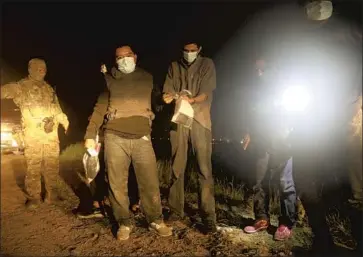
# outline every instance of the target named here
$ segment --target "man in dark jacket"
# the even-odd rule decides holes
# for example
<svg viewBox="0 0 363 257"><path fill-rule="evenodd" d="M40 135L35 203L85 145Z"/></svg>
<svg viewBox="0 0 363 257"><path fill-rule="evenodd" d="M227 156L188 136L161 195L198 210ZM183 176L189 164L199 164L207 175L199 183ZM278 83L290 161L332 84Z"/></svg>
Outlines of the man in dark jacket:
<svg viewBox="0 0 363 257"><path fill-rule="evenodd" d="M191 129L189 129L179 124L171 129L170 136L173 163L172 166L174 180L170 190L169 199L169 205L172 211L172 218L184 218L184 176L187 162L188 146L190 140L199 165L199 179L201 195L201 215L203 219L205 227L205 232L211 232L216 231L216 221L214 191L214 183L212 173L212 166L211 162L212 146L211 119L210 110L214 91L216 87L216 73L214 64L212 60L208 58L199 56L201 48L195 41L184 45L183 53L184 58L171 64L165 81L163 92L164 92L163 99L168 104L173 101L173 96L184 90L188 90L192 93L190 97L182 96L192 105L194 112L194 118Z"/></svg>
<svg viewBox="0 0 363 257"><path fill-rule="evenodd" d="M274 42L261 39L261 51L268 51L270 60L286 78L292 78L290 85L302 83L305 89L310 92L312 99L304 115L296 116L292 138L292 146L294 179L297 191L305 209L314 234L313 247L317 254L324 256L330 256L333 243L326 221L326 212L328 208L328 200L336 200L337 193L332 194L337 176L335 174L342 170L341 164L345 142L347 125L349 123L346 119L351 103L357 90L353 87L360 84L354 82L361 66L357 50L361 43L353 43L357 39L348 24L339 21L337 16L332 15L333 7L331 1L311 1L302 8L298 6L290 6L285 9L277 7L270 17L259 19L266 23L258 29L264 29L273 35ZM273 27L274 22L281 22L277 26ZM295 99L299 101L299 96Z"/></svg>
<svg viewBox="0 0 363 257"><path fill-rule="evenodd" d="M288 137L290 130L288 123L284 121L283 117L276 119L279 115L279 111L278 107L274 105L274 100L276 87L269 76L269 74L274 72L270 70L265 71L265 60L258 60L256 63L256 68L258 75L253 84L253 90L254 94L249 94L250 108L249 116L252 116L248 133L245 137L243 148L246 150L250 140L255 147L256 160L255 167L256 180L253 188L254 192L254 210L256 221L253 226L248 226L244 228L245 232L250 234L266 230L270 225L269 205L270 201L270 186L272 177L279 177L281 210L282 215L279 220L279 226L274 235L274 239L281 241L288 239L291 235L291 231L296 221L296 193L292 171L292 159L290 146L288 142Z"/></svg>
<svg viewBox="0 0 363 257"><path fill-rule="evenodd" d="M153 80L151 75L140 68L136 67L136 55L128 45L116 49L116 59L117 67L113 67L110 74L105 74L108 91L104 96L98 99L85 136L85 145L87 149L95 147L95 137L104 120L104 115L108 116L104 133L105 155L109 185L109 196L114 215L120 226L117 235L117 240L127 240L132 230L133 226L130 219L128 189L127 185L129 172L129 167L132 162L137 178L142 206L151 230L155 231L161 236L172 236L172 230L163 221L158 177L155 154L150 139L151 126L154 115L151 109L151 95L153 87Z"/></svg>

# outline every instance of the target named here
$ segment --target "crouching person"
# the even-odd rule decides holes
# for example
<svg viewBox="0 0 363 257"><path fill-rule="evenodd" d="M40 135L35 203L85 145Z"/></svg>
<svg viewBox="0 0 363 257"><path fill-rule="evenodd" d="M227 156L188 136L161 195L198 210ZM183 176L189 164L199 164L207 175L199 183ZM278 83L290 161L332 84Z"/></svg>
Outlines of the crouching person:
<svg viewBox="0 0 363 257"><path fill-rule="evenodd" d="M156 160L150 137L151 127L151 122L154 116L151 110L151 96L153 85L153 80L150 74L135 66L137 57L129 46L124 46L116 49L116 59L117 67L112 68L110 75L104 70L109 95L99 98L88 126L85 141L85 148L94 148L96 133L102 123L106 114L107 122L104 126L104 136L105 156L109 185L109 197L115 218L119 224L117 235L117 240L128 240L133 227L129 209L128 186L129 167L132 161L137 179L142 207L149 225L149 229L162 236L172 236L172 229L166 226L163 219Z"/></svg>

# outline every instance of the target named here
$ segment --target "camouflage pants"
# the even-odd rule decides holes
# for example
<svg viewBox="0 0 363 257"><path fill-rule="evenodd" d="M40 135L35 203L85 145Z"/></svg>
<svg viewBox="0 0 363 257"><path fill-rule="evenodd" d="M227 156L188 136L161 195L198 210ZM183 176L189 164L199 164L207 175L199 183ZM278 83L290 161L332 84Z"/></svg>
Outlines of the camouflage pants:
<svg viewBox="0 0 363 257"><path fill-rule="evenodd" d="M31 142L27 142L27 144L24 152L26 160L27 166L27 171L25 179L25 189L27 193L26 197L30 200L40 200L42 191L41 180L43 178L47 195L46 196L47 199L51 199L54 194L54 189L58 179L59 175L59 146L58 142L47 143Z"/></svg>

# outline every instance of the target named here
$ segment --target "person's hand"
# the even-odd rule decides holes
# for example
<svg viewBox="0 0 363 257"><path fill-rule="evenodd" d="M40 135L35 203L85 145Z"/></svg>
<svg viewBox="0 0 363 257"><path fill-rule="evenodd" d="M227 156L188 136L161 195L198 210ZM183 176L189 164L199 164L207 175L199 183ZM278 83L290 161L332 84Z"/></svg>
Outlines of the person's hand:
<svg viewBox="0 0 363 257"><path fill-rule="evenodd" d="M93 139L87 139L86 138L85 143L84 145L86 149L95 149L96 147L96 141Z"/></svg>
<svg viewBox="0 0 363 257"><path fill-rule="evenodd" d="M163 100L166 104L170 104L174 99L172 95L168 93L165 93L163 96Z"/></svg>
<svg viewBox="0 0 363 257"><path fill-rule="evenodd" d="M244 150L246 150L251 140L249 133L247 133L243 138L243 145L242 145Z"/></svg>
<svg viewBox="0 0 363 257"><path fill-rule="evenodd" d="M101 73L105 74L106 72L107 74L107 68L105 64L102 64L101 67L101 71L100 69Z"/></svg>
<svg viewBox="0 0 363 257"><path fill-rule="evenodd" d="M191 98L187 96L181 96L181 99L184 100L188 101L189 105L190 104L196 103L195 102L194 98Z"/></svg>
<svg viewBox="0 0 363 257"><path fill-rule="evenodd" d="M67 121L66 123L61 125L63 126L65 132L63 133L67 134L69 130L69 124Z"/></svg>

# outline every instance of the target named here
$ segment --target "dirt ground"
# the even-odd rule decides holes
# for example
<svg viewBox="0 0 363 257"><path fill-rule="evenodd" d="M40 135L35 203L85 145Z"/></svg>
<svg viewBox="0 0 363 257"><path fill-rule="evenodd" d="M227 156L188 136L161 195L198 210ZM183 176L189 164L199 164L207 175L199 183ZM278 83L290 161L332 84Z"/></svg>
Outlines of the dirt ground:
<svg viewBox="0 0 363 257"><path fill-rule="evenodd" d="M138 255L159 256L208 256L223 255L256 256L287 256L292 255L291 249L295 246L303 247L309 244L310 233L307 227L297 228L293 239L286 242L276 242L272 240L272 235L267 232L251 236L244 234L240 228L249 220L248 213L243 214L241 210L224 206L217 204L218 212L218 220L228 225L232 218L240 226L223 228L221 232L206 236L200 233L197 228L198 218L192 223L169 223L173 228L174 232L173 236L165 238L158 237L148 230L141 213L135 215L135 220L137 227L128 241L122 242L117 241L114 236L115 230L107 218L103 219L81 220L76 218L72 213L72 209L76 207L78 202L77 198L73 195L66 200L54 205L43 204L38 210L31 211L24 209L24 197L22 192L25 170L24 156L6 155L1 158L1 255L8 256L88 256L111 255L115 256L126 255L134 256Z"/></svg>
<svg viewBox="0 0 363 257"><path fill-rule="evenodd" d="M29 211L24 208L24 197L21 189L25 168L23 156L6 155L2 156L1 165L1 254L11 256L25 255L30 256L59 256L80 255L84 256L93 255L166 255L172 253L176 255L208 255L208 251L202 245L207 246L208 239L194 229L188 229L184 224L174 224L175 232L173 237L161 238L155 236L141 223L127 242L116 241L113 235L111 226L107 220L79 220L71 212L77 202L72 199L56 205L43 204L39 210ZM190 247L196 241L200 242L200 247Z"/></svg>

